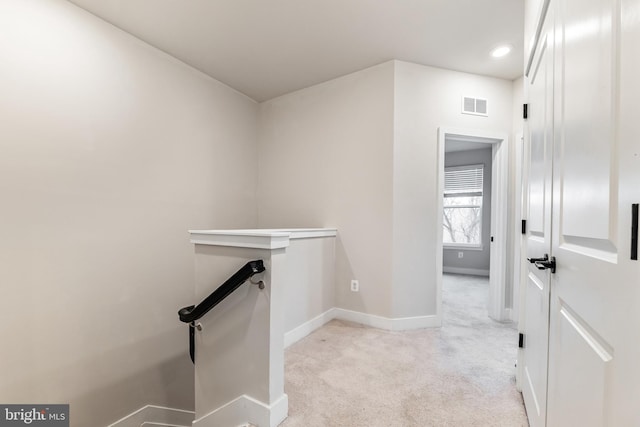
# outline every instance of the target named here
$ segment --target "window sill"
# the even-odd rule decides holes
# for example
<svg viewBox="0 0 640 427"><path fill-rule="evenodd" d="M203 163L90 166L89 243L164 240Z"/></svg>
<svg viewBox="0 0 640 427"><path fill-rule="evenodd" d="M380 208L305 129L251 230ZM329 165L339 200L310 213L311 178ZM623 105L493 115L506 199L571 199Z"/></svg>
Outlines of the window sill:
<svg viewBox="0 0 640 427"><path fill-rule="evenodd" d="M475 246L477 245L471 246L462 245L448 244L443 244L443 249L446 250L458 250L479 251L483 251L484 248L483 245Z"/></svg>

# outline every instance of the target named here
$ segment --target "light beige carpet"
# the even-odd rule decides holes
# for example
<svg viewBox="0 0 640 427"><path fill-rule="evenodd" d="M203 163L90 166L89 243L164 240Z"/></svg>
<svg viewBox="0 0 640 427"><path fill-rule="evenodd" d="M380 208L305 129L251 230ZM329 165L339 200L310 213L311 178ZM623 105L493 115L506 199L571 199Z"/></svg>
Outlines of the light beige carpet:
<svg viewBox="0 0 640 427"><path fill-rule="evenodd" d="M515 368L517 333L513 325L495 322L487 317L488 280L478 277L454 275L445 275L443 287L443 327L403 332L390 332L341 321L332 321L286 350L285 369L285 390L289 397L289 417L281 426L325 427L486 426L516 427L528 425L520 394L515 388Z"/></svg>

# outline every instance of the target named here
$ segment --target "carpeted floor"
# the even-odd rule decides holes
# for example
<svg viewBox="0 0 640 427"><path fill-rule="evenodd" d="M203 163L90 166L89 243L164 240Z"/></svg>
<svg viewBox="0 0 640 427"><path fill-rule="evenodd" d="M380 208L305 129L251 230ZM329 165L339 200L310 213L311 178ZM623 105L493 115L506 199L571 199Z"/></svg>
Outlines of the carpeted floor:
<svg viewBox="0 0 640 427"><path fill-rule="evenodd" d="M515 388L514 365L516 358L517 331L513 325L495 322L487 317L488 279L473 276L445 275L443 283L443 327L403 332L390 332L334 320L286 350L285 369L285 390L289 397L289 417L281 426L327 427L494 426L516 427L528 425L520 393Z"/></svg>

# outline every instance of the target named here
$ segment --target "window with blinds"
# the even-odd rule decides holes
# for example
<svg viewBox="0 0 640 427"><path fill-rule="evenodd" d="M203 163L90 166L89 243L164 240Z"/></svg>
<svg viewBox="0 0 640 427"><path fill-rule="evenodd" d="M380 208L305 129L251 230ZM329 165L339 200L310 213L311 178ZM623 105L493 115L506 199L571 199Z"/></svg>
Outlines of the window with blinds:
<svg viewBox="0 0 640 427"><path fill-rule="evenodd" d="M445 168L444 202L443 217L443 242L445 246L482 247L482 219L483 185L484 165L468 165Z"/></svg>

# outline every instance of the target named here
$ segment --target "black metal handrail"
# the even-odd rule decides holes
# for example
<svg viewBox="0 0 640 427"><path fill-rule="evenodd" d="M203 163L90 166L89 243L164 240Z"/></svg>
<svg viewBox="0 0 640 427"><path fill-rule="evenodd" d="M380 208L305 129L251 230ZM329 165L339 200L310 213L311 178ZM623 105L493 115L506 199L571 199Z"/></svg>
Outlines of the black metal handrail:
<svg viewBox="0 0 640 427"><path fill-rule="evenodd" d="M193 322L199 319L228 296L232 293L246 281L254 275L263 272L265 268L262 260L255 260L247 263L215 290L197 306L188 306L183 308L178 311L179 317L182 322L189 323Z"/></svg>
<svg viewBox="0 0 640 427"><path fill-rule="evenodd" d="M263 260L255 260L247 263L216 289L198 305L193 305L181 308L178 312L180 321L190 324L189 332L190 336L190 352L191 360L194 361L194 334L195 322L221 302L254 275L265 271Z"/></svg>

